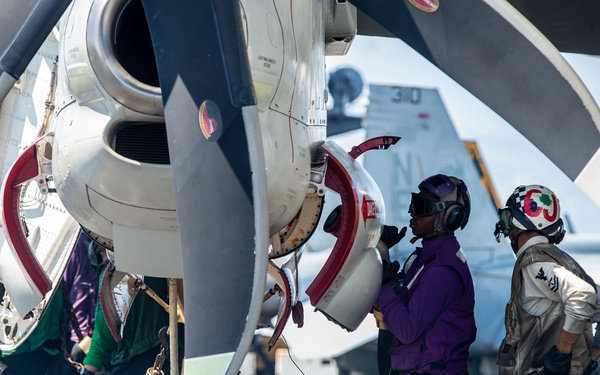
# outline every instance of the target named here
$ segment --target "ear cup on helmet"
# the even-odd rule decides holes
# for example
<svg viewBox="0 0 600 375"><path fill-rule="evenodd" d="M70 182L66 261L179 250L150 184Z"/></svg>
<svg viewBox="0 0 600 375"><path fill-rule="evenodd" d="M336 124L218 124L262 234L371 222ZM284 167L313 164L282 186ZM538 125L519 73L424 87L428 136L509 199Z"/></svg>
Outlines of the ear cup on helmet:
<svg viewBox="0 0 600 375"><path fill-rule="evenodd" d="M444 225L446 229L450 231L454 231L461 227L466 218L466 211L463 205L457 204L449 207L446 211L444 215Z"/></svg>

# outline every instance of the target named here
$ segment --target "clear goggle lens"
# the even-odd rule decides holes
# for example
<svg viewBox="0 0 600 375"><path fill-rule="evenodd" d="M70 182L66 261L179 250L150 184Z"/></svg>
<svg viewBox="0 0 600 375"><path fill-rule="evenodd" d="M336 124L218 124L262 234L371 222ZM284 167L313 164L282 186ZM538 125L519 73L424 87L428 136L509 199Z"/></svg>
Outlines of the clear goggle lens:
<svg viewBox="0 0 600 375"><path fill-rule="evenodd" d="M497 242L500 242L500 234L504 235L505 237L508 236L510 229L512 225L512 215L509 209L504 209L499 211L499 220L496 224L494 234L496 238Z"/></svg>
<svg viewBox="0 0 600 375"><path fill-rule="evenodd" d="M503 230L503 234L507 235L509 230L510 230L512 223L512 215L509 210L502 210L500 214L500 221L502 225Z"/></svg>

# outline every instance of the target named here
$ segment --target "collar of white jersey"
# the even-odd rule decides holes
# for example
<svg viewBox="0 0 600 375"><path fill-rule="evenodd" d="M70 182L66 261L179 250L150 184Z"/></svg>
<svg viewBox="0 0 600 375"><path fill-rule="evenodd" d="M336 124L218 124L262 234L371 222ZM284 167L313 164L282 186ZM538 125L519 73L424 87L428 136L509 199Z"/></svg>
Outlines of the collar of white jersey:
<svg viewBox="0 0 600 375"><path fill-rule="evenodd" d="M541 243L549 243L549 242L548 238L542 235L538 235L531 238L527 241L523 245L518 251L516 254L517 259L525 250L531 246Z"/></svg>

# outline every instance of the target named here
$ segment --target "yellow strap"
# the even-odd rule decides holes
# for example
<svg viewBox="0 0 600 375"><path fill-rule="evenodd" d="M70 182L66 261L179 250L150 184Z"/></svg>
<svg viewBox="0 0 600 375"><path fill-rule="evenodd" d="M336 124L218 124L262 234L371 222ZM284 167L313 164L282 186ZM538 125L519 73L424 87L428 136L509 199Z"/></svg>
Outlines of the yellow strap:
<svg viewBox="0 0 600 375"><path fill-rule="evenodd" d="M376 320L376 326L381 330L388 330L388 329L383 320L383 313L376 308L373 308L373 314Z"/></svg>

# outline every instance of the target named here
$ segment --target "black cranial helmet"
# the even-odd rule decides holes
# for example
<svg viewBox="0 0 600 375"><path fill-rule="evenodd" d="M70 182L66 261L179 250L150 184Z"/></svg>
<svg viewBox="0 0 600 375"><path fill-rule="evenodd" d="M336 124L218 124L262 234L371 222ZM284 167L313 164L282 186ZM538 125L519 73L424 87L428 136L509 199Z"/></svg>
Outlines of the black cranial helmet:
<svg viewBox="0 0 600 375"><path fill-rule="evenodd" d="M453 231L459 228L464 229L468 222L470 213L470 196L467 188L463 181L455 177L441 174L437 174L422 181L419 185L419 193L412 193L412 197L408 212L416 216L429 216L441 212L445 212L443 219L444 230Z"/></svg>

